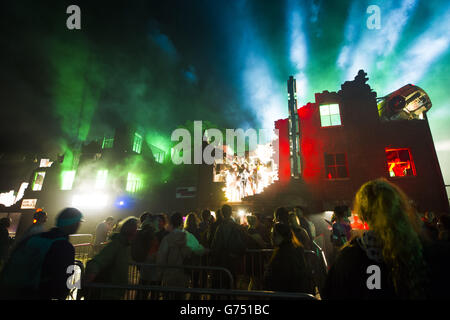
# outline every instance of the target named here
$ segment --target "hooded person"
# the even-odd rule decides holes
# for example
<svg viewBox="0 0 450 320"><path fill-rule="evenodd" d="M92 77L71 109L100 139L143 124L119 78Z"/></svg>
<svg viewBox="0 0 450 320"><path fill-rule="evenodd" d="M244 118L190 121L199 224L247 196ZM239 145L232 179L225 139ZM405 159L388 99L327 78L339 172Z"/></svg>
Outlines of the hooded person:
<svg viewBox="0 0 450 320"><path fill-rule="evenodd" d="M188 245L188 234L182 230L183 226L183 216L179 213L173 213L170 218L170 226L173 230L163 238L157 254L157 264L159 265L182 266L187 258L191 257L193 250ZM184 270L176 268L162 268L160 271L161 283L163 286L176 287L185 287L187 284L187 277Z"/></svg>
<svg viewBox="0 0 450 320"><path fill-rule="evenodd" d="M223 222L218 226L211 244L211 258L214 265L226 268L231 272L236 283L237 276L242 271L244 258L247 246L245 230L232 219L232 207L226 204L222 206Z"/></svg>
<svg viewBox="0 0 450 320"><path fill-rule="evenodd" d="M156 253L159 246L159 242L156 233L158 229L158 218L153 215L149 214L145 216L140 218L141 222L141 227L138 229L136 237L132 244L131 249L131 255L133 260L138 263L153 263L149 261L156 260ZM149 259L150 256L154 256L155 259Z"/></svg>
<svg viewBox="0 0 450 320"><path fill-rule="evenodd" d="M137 234L138 223L138 219L134 217L129 217L121 221L118 227L119 231L111 236L111 241L107 243L105 247L91 260L87 263L84 281L86 283L94 282L117 285L128 285L128 275L129 265L132 261L131 256L131 245ZM91 299L96 300L100 299L117 300L123 298L124 294L124 290L118 289L100 291L92 290L86 293L86 299Z"/></svg>
<svg viewBox="0 0 450 320"><path fill-rule="evenodd" d="M0 276L1 292L1 298L6 299L65 299L69 292L67 285L67 280L70 275L67 272L69 267L74 264L75 251L73 246L69 241L69 235L76 233L83 219L80 211L74 208L66 208L59 213L56 220L56 226L49 231L34 235L23 240L14 250L11 255Z"/></svg>
<svg viewBox="0 0 450 320"><path fill-rule="evenodd" d="M153 265L156 264L156 257L159 247L159 241L156 235L158 228L159 220L157 216L148 214L143 217L141 215L141 227L137 234L135 239L132 244L131 251L132 258L135 262L149 264ZM140 275L139 280L140 285L160 285L157 269L153 266L139 266ZM143 291L139 291L137 299L146 299L150 296ZM152 299L156 299L158 296L156 293L150 292Z"/></svg>
<svg viewBox="0 0 450 320"><path fill-rule="evenodd" d="M267 290L289 292L313 293L311 277L311 273L306 261L303 248L301 244L296 238L288 225L283 223L275 223L272 234L272 241L275 249L267 267L264 277L264 289Z"/></svg>

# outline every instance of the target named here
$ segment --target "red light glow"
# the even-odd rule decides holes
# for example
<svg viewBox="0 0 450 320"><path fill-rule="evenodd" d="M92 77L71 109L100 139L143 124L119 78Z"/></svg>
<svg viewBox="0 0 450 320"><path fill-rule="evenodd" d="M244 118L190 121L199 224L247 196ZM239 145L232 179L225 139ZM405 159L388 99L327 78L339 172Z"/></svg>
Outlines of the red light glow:
<svg viewBox="0 0 450 320"><path fill-rule="evenodd" d="M405 148L399 149L390 148L386 148L387 167L390 177L394 177L415 176L416 172L413 160L409 149Z"/></svg>

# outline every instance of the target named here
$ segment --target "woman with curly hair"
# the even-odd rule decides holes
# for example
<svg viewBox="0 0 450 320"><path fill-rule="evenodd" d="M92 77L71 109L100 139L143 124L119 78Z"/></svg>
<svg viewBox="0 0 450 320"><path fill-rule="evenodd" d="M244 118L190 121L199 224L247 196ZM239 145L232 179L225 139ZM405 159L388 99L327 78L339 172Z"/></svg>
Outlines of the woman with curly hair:
<svg viewBox="0 0 450 320"><path fill-rule="evenodd" d="M427 267L424 256L424 248L419 235L420 229L420 223L406 195L396 186L384 179L377 179L366 183L360 188L355 197L354 206L354 211L370 228L362 236L354 239L347 245L342 248L334 264L330 270L324 287L321 294L323 298L334 299L344 299L348 298L359 299L422 299L427 297L429 285ZM369 267L374 265L378 267L380 279L378 288L374 288L368 284L373 273Z"/></svg>

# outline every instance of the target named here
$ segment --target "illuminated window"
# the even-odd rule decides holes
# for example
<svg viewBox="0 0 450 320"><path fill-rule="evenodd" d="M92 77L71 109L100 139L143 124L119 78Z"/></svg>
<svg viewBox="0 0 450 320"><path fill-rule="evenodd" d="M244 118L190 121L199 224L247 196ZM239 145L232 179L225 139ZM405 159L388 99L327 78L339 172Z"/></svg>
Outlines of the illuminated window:
<svg viewBox="0 0 450 320"><path fill-rule="evenodd" d="M41 159L40 162L40 167L52 167L50 166L54 163L51 161L50 160L50 159Z"/></svg>
<svg viewBox="0 0 450 320"><path fill-rule="evenodd" d="M337 104L331 104L327 105L321 105L320 108L320 112L321 126L324 127L333 126L337 126L341 125L341 121L339 105Z"/></svg>
<svg viewBox="0 0 450 320"><path fill-rule="evenodd" d="M126 191L133 193L134 193L140 190L141 186L141 179L136 175L132 173L128 173L126 189Z"/></svg>
<svg viewBox="0 0 450 320"><path fill-rule="evenodd" d="M165 152L157 152L159 153L154 153L155 162L156 161L160 163L163 163L164 162Z"/></svg>
<svg viewBox="0 0 450 320"><path fill-rule="evenodd" d="M392 149L394 148L386 148L385 152L386 152L387 167L390 177L394 177L415 176L416 172L413 160L409 148Z"/></svg>
<svg viewBox="0 0 450 320"><path fill-rule="evenodd" d="M34 191L40 191L42 188L46 172L42 171L44 172L36 172L34 177L32 189Z"/></svg>
<svg viewBox="0 0 450 320"><path fill-rule="evenodd" d="M139 154L141 153L143 138L142 140L142 136L137 133L135 133L134 139L133 146L132 150Z"/></svg>
<svg viewBox="0 0 450 320"><path fill-rule="evenodd" d="M113 147L114 139L115 138L104 138L103 140L102 149L109 149Z"/></svg>
<svg viewBox="0 0 450 320"><path fill-rule="evenodd" d="M159 148L153 145L149 145L150 148L154 157L155 161L159 163L163 163L165 159L166 153L166 152Z"/></svg>
<svg viewBox="0 0 450 320"><path fill-rule="evenodd" d="M335 154L325 154L325 159L326 179L336 179L347 178L349 177L348 170L346 155L345 153L339 153Z"/></svg>
<svg viewBox="0 0 450 320"><path fill-rule="evenodd" d="M95 188L98 189L102 189L105 187L107 179L108 174L108 170L100 170L97 172L96 183Z"/></svg>
<svg viewBox="0 0 450 320"><path fill-rule="evenodd" d="M61 186L61 190L71 190L72 188L75 177L76 171L74 170L70 171L63 171L61 175L62 181Z"/></svg>

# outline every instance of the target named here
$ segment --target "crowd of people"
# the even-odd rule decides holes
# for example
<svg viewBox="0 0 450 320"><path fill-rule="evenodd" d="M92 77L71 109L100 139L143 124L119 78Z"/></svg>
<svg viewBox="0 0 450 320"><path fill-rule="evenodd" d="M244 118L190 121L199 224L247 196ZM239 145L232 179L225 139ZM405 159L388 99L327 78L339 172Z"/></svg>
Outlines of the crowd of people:
<svg viewBox="0 0 450 320"><path fill-rule="evenodd" d="M231 206L225 204L213 214L207 208L200 213L191 212L185 216L177 211L170 215L145 212L139 217L130 217L119 221L110 216L97 225L93 246L94 255L87 263L82 281L83 286L92 283L123 285L128 284L130 263L139 263L139 284L166 287L203 287L206 282L203 274L196 272L189 275L181 268L168 268L164 266L186 266L205 265L225 268L233 275L234 283L221 283L213 272L211 286L218 289L242 288L241 276L249 273L248 267L243 262L249 249L274 249L261 274L251 274L253 288L272 291L306 293L325 299L410 299L449 298L450 276L447 271L450 254L450 218L448 214L435 215L429 212L422 217L415 211L407 197L398 187L382 178L365 183L356 194L353 208L338 205L330 222L329 240L334 249L323 260L323 254L316 242L316 226L306 208L297 207L293 208L279 207L269 219L248 214L243 225L234 214ZM68 293L67 280L67 268L74 264L75 252L68 235L76 233L83 220L82 212L74 208L66 208L58 216L55 228L45 232L38 227L39 222L46 221L44 213L37 214L32 228L8 250L2 241L2 269L0 275L0 299L65 299ZM123 299L124 290L112 289L102 293L101 299ZM377 266L379 271L379 285L375 287L368 285L371 266ZM99 291L92 290L83 292L86 299L100 299ZM162 297L139 292L138 299L158 299ZM0 232L2 237L8 221L2 219ZM169 298L182 299L184 295L177 293ZM349 221L352 212L358 217Z"/></svg>

